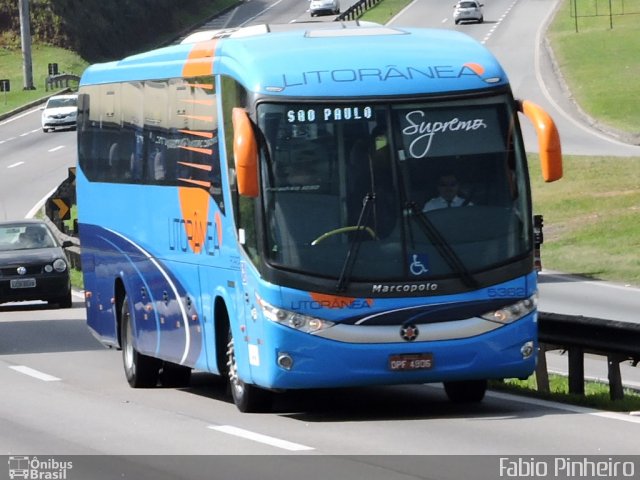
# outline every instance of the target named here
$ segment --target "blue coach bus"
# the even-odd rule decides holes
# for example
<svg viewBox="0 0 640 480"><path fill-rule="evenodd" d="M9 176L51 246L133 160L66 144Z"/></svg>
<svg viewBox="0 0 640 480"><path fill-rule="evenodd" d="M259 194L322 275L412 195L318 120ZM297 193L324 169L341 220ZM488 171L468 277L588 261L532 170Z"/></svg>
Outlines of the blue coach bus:
<svg viewBox="0 0 640 480"><path fill-rule="evenodd" d="M268 411L275 393L293 389L442 382L452 401L481 401L489 379L528 377L537 359L536 284L531 194L518 112L532 121L538 134L542 174L547 182L562 177L559 137L551 118L535 103L514 100L506 75L494 57L475 40L454 31L388 27L375 24L332 22L257 26L198 34L199 39L87 68L82 77L79 91L77 197L88 327L106 345L122 349L125 374L131 387L189 384L192 368L226 376L235 405L242 411Z"/></svg>

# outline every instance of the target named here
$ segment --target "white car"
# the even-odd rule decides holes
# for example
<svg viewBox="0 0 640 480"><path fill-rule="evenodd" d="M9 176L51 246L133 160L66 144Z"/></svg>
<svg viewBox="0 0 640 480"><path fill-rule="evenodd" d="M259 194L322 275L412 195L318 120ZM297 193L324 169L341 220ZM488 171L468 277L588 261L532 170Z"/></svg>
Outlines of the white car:
<svg viewBox="0 0 640 480"><path fill-rule="evenodd" d="M58 95L50 97L43 109L41 119L42 129L44 133L57 128L68 128L75 129L77 124L77 95L73 94L66 94L64 95Z"/></svg>
<svg viewBox="0 0 640 480"><path fill-rule="evenodd" d="M453 17L456 25L462 21L474 21L479 23L483 23L483 12L482 8L484 5L475 0L462 0L454 5L454 12Z"/></svg>
<svg viewBox="0 0 640 480"><path fill-rule="evenodd" d="M339 0L311 0L310 5L310 14L312 17L317 15L324 14L332 14L336 15L340 13L340 5Z"/></svg>

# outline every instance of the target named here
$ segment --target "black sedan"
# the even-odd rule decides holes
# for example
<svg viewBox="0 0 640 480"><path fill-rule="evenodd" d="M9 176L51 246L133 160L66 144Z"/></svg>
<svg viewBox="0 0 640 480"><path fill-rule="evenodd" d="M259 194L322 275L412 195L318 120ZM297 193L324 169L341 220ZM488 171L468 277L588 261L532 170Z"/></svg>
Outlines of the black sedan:
<svg viewBox="0 0 640 480"><path fill-rule="evenodd" d="M38 220L0 221L0 304L8 302L41 300L57 305L62 308L69 308L72 304L69 264L64 248L71 246L71 242L67 241L60 243L45 222Z"/></svg>

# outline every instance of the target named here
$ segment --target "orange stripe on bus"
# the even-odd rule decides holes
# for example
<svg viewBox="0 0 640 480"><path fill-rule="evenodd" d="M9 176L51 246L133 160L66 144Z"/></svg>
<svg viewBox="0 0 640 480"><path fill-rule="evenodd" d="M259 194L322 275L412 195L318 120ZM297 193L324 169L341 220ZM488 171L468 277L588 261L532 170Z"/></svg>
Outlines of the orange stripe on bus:
<svg viewBox="0 0 640 480"><path fill-rule="evenodd" d="M193 163L187 162L179 161L176 163L186 166L206 171L212 171L212 166L210 165L206 165Z"/></svg>
<svg viewBox="0 0 640 480"><path fill-rule="evenodd" d="M217 39L195 43L184 65L182 75L185 77L194 77L199 76L212 75L214 54L217 41Z"/></svg>
<svg viewBox="0 0 640 480"><path fill-rule="evenodd" d="M210 196L208 191L201 188L187 187L179 187L178 191L182 217L184 221L185 233L193 252L200 253L205 242L206 236L206 229L208 221L208 213ZM188 179L179 179L186 182L207 187L207 182L199 182Z"/></svg>
<svg viewBox="0 0 640 480"><path fill-rule="evenodd" d="M181 149L209 155L213 154L213 149L202 148L185 146L180 146Z"/></svg>
<svg viewBox="0 0 640 480"><path fill-rule="evenodd" d="M179 115L180 117L185 118L193 119L212 123L214 121L214 117L212 116L188 115L184 114L186 115Z"/></svg>
<svg viewBox="0 0 640 480"><path fill-rule="evenodd" d="M211 186L211 182L203 181L192 179L182 178L178 178L178 180L187 183L195 185L209 189Z"/></svg>
<svg viewBox="0 0 640 480"><path fill-rule="evenodd" d="M203 89L212 90L214 89L214 85L212 84L192 83L187 83L188 86L194 88L199 88Z"/></svg>
<svg viewBox="0 0 640 480"><path fill-rule="evenodd" d="M208 138L213 138L213 132L198 131L194 131L183 129L178 130L178 131L185 134L203 137Z"/></svg>
<svg viewBox="0 0 640 480"><path fill-rule="evenodd" d="M195 104L202 105L211 106L215 105L213 100L208 100L188 99L181 99L180 101L184 103Z"/></svg>

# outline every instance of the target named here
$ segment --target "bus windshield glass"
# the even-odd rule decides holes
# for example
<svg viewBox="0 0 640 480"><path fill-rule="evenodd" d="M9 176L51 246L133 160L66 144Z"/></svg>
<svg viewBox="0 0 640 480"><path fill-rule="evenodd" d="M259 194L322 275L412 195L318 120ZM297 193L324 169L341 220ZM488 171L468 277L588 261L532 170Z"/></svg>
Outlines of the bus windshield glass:
<svg viewBox="0 0 640 480"><path fill-rule="evenodd" d="M428 100L403 103L311 104L262 103L258 107L258 125L262 134L261 164L267 259L275 267L324 277L350 281L416 280L467 277L524 257L531 251L531 210L525 157L518 131L516 114L507 95L441 101Z"/></svg>

